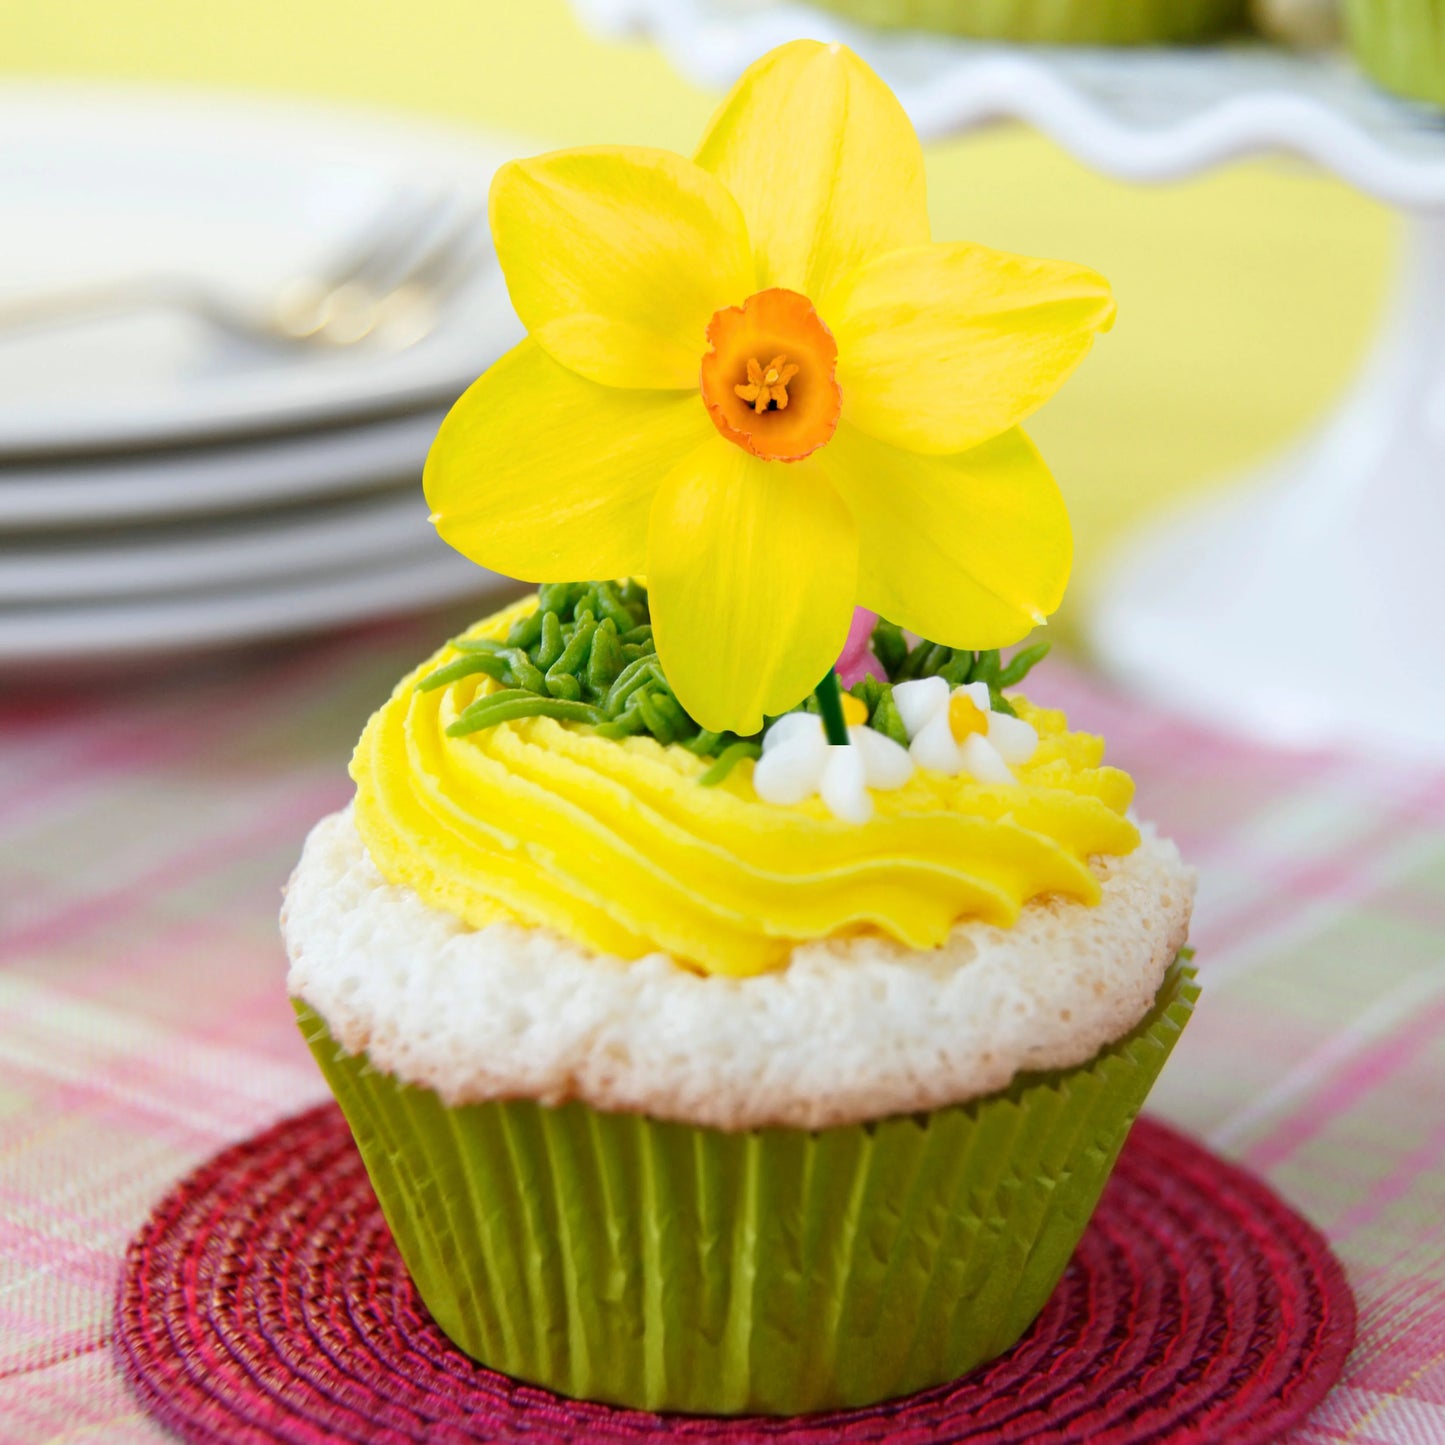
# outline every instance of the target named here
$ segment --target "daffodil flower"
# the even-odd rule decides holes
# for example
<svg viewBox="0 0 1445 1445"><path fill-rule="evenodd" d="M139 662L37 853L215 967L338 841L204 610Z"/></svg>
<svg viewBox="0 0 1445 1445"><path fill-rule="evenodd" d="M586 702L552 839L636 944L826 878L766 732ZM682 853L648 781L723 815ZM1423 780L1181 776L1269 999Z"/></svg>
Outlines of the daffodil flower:
<svg viewBox="0 0 1445 1445"><path fill-rule="evenodd" d="M764 736L761 757L754 767L753 788L763 802L790 806L818 793L833 815L846 823L866 823L875 809L868 789L893 790L903 786L914 773L914 762L908 751L885 735L859 722L848 727L849 744L829 745L820 716L799 712L780 718Z"/></svg>
<svg viewBox="0 0 1445 1445"><path fill-rule="evenodd" d="M491 190L492 235L513 303L530 335L467 390L444 423L425 469L425 489L441 536L481 565L535 582L646 574L658 655L678 700L703 727L748 735L800 702L840 655L855 602L953 648L996 648L1017 641L1059 604L1071 562L1070 527L1056 484L1019 424L1054 392L1114 317L1108 285L1087 268L930 239L921 147L901 107L879 79L846 48L799 40L751 66L713 118L692 161L658 149L597 147L562 151L504 165Z"/></svg>
<svg viewBox="0 0 1445 1445"><path fill-rule="evenodd" d="M1004 784L1014 782L1013 767L1030 762L1040 742L1036 730L1025 720L992 709L988 684L979 681L951 688L946 680L937 676L895 684L892 697L910 741L909 753L919 767L951 775L964 773L985 784Z"/></svg>

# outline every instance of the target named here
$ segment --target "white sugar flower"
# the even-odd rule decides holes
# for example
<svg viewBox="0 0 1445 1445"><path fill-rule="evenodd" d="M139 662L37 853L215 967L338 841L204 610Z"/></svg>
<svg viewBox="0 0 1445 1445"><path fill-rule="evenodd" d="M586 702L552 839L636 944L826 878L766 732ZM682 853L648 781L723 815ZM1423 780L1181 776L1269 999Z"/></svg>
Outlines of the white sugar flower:
<svg viewBox="0 0 1445 1445"><path fill-rule="evenodd" d="M849 745L829 745L820 716L800 712L786 715L773 725L763 739L763 752L754 769L753 787L763 802L790 806L818 793L833 816L850 823L866 823L875 809L868 789L888 791L902 787L914 773L914 763L907 749L867 725L849 725ZM854 699L845 698L845 709Z"/></svg>
<svg viewBox="0 0 1445 1445"><path fill-rule="evenodd" d="M949 775L966 774L983 783L1008 783L1015 780L1012 768L1031 761L1039 742L1037 731L1026 721L992 709L988 684L979 681L950 689L946 680L937 676L895 684L892 697L910 741L909 754L920 767Z"/></svg>

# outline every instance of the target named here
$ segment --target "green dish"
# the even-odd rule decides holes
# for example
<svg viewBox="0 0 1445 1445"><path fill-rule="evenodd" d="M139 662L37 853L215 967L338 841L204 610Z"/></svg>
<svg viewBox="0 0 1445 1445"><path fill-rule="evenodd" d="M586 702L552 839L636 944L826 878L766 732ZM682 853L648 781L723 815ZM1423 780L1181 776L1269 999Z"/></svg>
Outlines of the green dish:
<svg viewBox="0 0 1445 1445"><path fill-rule="evenodd" d="M976 38L1025 42L1112 45L1167 44L1205 40L1241 26L1246 18L1247 0L814 0L824 8L865 23L888 28L914 28Z"/></svg>
<svg viewBox="0 0 1445 1445"><path fill-rule="evenodd" d="M464 1352L499 1371L568 1395L645 1409L714 1414L794 1414L865 1405L958 1377L1013 1346L1047 1301L1084 1231L1131 1125L1191 1012L1198 992L1191 969L1176 961L1148 1015L1131 1033L1074 1070L1018 1077L1005 1091L964 1105L819 1131L768 1129L733 1133L568 1105L507 1101L449 1107L431 1090L405 1085L338 1050L317 1014L298 1002L299 1022L350 1124L401 1255L437 1324Z"/></svg>
<svg viewBox="0 0 1445 1445"><path fill-rule="evenodd" d="M1445 0L1346 0L1345 16L1348 39L1359 65L1379 84L1400 95L1445 107Z"/></svg>

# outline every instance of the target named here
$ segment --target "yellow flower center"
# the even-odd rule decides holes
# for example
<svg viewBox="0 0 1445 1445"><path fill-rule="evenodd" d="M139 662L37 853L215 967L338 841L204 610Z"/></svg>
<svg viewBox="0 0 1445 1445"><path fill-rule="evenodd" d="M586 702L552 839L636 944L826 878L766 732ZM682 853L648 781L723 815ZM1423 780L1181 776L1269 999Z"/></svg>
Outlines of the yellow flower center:
<svg viewBox="0 0 1445 1445"><path fill-rule="evenodd" d="M702 398L712 420L724 437L753 455L766 460L794 461L806 457L833 437L842 399L835 377L837 353L835 340L806 297L784 288L772 288L749 297L742 306L722 308L712 318L705 334L711 348L703 355L700 378Z"/></svg>
<svg viewBox="0 0 1445 1445"><path fill-rule="evenodd" d="M866 724L868 717L868 710L866 704L859 698L846 692L841 695L842 710L845 722L848 726L860 726Z"/></svg>
<svg viewBox="0 0 1445 1445"><path fill-rule="evenodd" d="M970 734L988 735L988 721L986 713L981 710L966 693L956 692L949 701L949 726L955 740L961 744Z"/></svg>
<svg viewBox="0 0 1445 1445"><path fill-rule="evenodd" d="M796 364L788 364L786 355L778 355L764 369L755 358L749 358L746 364L747 382L734 387L735 394L751 404L756 414L761 414L773 407L781 410L788 405L787 385L800 369Z"/></svg>

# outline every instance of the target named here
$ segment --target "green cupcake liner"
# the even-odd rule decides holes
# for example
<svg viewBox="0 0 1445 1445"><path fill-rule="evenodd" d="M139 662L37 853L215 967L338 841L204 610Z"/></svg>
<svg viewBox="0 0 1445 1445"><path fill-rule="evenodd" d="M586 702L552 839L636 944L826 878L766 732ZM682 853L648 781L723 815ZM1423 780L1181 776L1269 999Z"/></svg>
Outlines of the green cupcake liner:
<svg viewBox="0 0 1445 1445"><path fill-rule="evenodd" d="M1347 0L1345 13L1347 36L1360 66L1379 84L1401 95L1445 107L1445 0Z"/></svg>
<svg viewBox="0 0 1445 1445"><path fill-rule="evenodd" d="M733 1133L568 1105L509 1100L448 1108L431 1090L403 1084L337 1049L317 1014L298 1002L298 1020L351 1127L403 1259L436 1323L467 1354L504 1373L573 1396L658 1411L791 1414L863 1405L953 1379L1009 1348L1039 1314L1076 1247L1136 1114L1194 1006L1193 970L1175 962L1150 1013L1131 1033L1077 1069L1019 1077L1001 1093L963 1105L814 1132L773 1128Z"/></svg>
<svg viewBox="0 0 1445 1445"><path fill-rule="evenodd" d="M890 28L915 28L977 38L1027 42L1120 45L1196 42L1241 26L1246 18L1247 0L813 0L822 7L872 25Z"/></svg>

